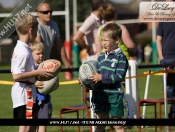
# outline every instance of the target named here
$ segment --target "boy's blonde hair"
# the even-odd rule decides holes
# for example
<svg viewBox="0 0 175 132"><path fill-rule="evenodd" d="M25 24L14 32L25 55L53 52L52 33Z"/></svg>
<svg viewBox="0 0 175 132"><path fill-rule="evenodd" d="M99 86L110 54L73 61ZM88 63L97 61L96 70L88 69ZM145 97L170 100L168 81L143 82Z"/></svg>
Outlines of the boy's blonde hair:
<svg viewBox="0 0 175 132"><path fill-rule="evenodd" d="M18 35L22 34L20 35L24 35L28 33L29 28L35 29L38 25L38 21L37 20L33 15L27 13L21 14L23 13L19 14L19 15L15 22L15 27L18 34Z"/></svg>
<svg viewBox="0 0 175 132"><path fill-rule="evenodd" d="M32 52L35 50L43 50L44 52L44 47L43 43L40 42L35 40L35 42L33 43L29 43L29 46Z"/></svg>
<svg viewBox="0 0 175 132"><path fill-rule="evenodd" d="M114 22L112 23L110 23L104 26L105 27L101 30L100 35L102 35L104 33L110 35L108 36L114 40L117 40L115 39L120 38L121 40L122 31L120 27L121 26L119 26Z"/></svg>

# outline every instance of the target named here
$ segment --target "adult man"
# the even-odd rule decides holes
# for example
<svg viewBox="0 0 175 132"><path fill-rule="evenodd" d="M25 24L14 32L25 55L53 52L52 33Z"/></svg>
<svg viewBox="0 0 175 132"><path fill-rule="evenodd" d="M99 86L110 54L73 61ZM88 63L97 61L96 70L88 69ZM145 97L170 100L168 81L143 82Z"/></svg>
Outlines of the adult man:
<svg viewBox="0 0 175 132"><path fill-rule="evenodd" d="M96 60L98 55L100 54L101 50L101 45L98 40L97 35L98 29L102 23L101 21L101 17L100 13L103 8L103 7L105 4L105 0L92 0L91 4L92 6L92 10L93 10L90 16L85 20L83 24L79 29L77 33L75 35L73 39L76 42L83 48L86 48L88 53L87 60ZM84 38L84 36L86 38L86 42Z"/></svg>
<svg viewBox="0 0 175 132"><path fill-rule="evenodd" d="M173 22L160 22L158 26L157 33L157 38L156 43L157 41L157 47L158 55L160 62L160 64L167 65L175 65L175 44L174 46L175 38L175 23ZM170 86L167 86L167 96L170 97L175 97L175 92L174 87ZM175 118L175 104L172 104L170 112L170 118ZM169 77L168 79L170 79Z"/></svg>
<svg viewBox="0 0 175 132"><path fill-rule="evenodd" d="M72 66L69 62L66 55L65 50L60 38L59 30L57 24L53 21L51 19L52 15L52 11L49 4L47 3L42 3L38 8L37 10L38 20L39 21L38 32L36 40L38 40L44 43L45 47L45 59L50 59L50 55L51 49L52 49L54 45L58 52L57 52L60 57L62 60L66 68L72 68ZM60 53L62 54L59 54Z"/></svg>
<svg viewBox="0 0 175 132"><path fill-rule="evenodd" d="M37 36L36 40L41 41L44 45L44 58L45 60L50 59L50 54L53 47L57 50L57 54L64 64L66 68L72 68L72 66L69 62L65 52L65 50L61 41L59 31L57 24L53 21L51 19L52 15L52 11L49 4L44 2L45 3L40 4L38 8L37 7L38 23L39 21ZM44 95L38 94L38 99L40 103L40 107L38 115L38 118L50 118L51 116L51 110L50 95ZM46 127L44 126L40 126L39 128L39 132L44 132L46 131Z"/></svg>

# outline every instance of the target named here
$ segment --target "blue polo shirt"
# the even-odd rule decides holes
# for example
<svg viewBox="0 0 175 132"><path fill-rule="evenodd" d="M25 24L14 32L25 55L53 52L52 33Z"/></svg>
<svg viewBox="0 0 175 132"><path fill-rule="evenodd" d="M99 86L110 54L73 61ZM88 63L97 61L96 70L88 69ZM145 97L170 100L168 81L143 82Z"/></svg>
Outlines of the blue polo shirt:
<svg viewBox="0 0 175 132"><path fill-rule="evenodd" d="M164 59L170 59L175 58L175 23L173 22L159 22L158 28L157 31L157 35L161 36L162 38L162 52Z"/></svg>

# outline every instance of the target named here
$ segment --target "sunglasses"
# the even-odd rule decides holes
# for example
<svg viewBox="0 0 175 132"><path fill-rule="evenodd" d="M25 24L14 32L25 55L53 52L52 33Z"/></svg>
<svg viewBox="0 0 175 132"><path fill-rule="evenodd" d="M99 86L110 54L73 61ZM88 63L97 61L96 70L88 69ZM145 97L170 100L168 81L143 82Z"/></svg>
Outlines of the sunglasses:
<svg viewBox="0 0 175 132"><path fill-rule="evenodd" d="M49 11L37 11L43 14L48 14L48 13L52 14L52 10L47 10Z"/></svg>

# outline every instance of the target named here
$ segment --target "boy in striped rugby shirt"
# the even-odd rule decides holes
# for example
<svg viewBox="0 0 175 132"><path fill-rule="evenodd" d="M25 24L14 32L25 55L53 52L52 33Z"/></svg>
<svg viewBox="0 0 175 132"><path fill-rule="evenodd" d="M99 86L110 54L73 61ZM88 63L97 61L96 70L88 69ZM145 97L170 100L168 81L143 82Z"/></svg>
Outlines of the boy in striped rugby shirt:
<svg viewBox="0 0 175 132"><path fill-rule="evenodd" d="M92 99L92 103L94 111L96 115L97 119L103 119L108 118L108 115L112 116L112 118L117 119L121 119L124 114L123 99L123 92L120 84L124 79L129 65L126 57L119 47L118 46L119 43L121 38L122 31L120 27L115 23L110 23L105 26L101 31L101 43L104 48L104 49L101 54L98 58L97 60L98 64L97 65L98 73L89 77L89 79L93 80L95 83L100 82L100 83L97 88L93 91ZM105 131L105 126L97 126L96 131L94 132L101 132ZM123 127L124 126L114 126L117 132L123 132L125 131Z"/></svg>

